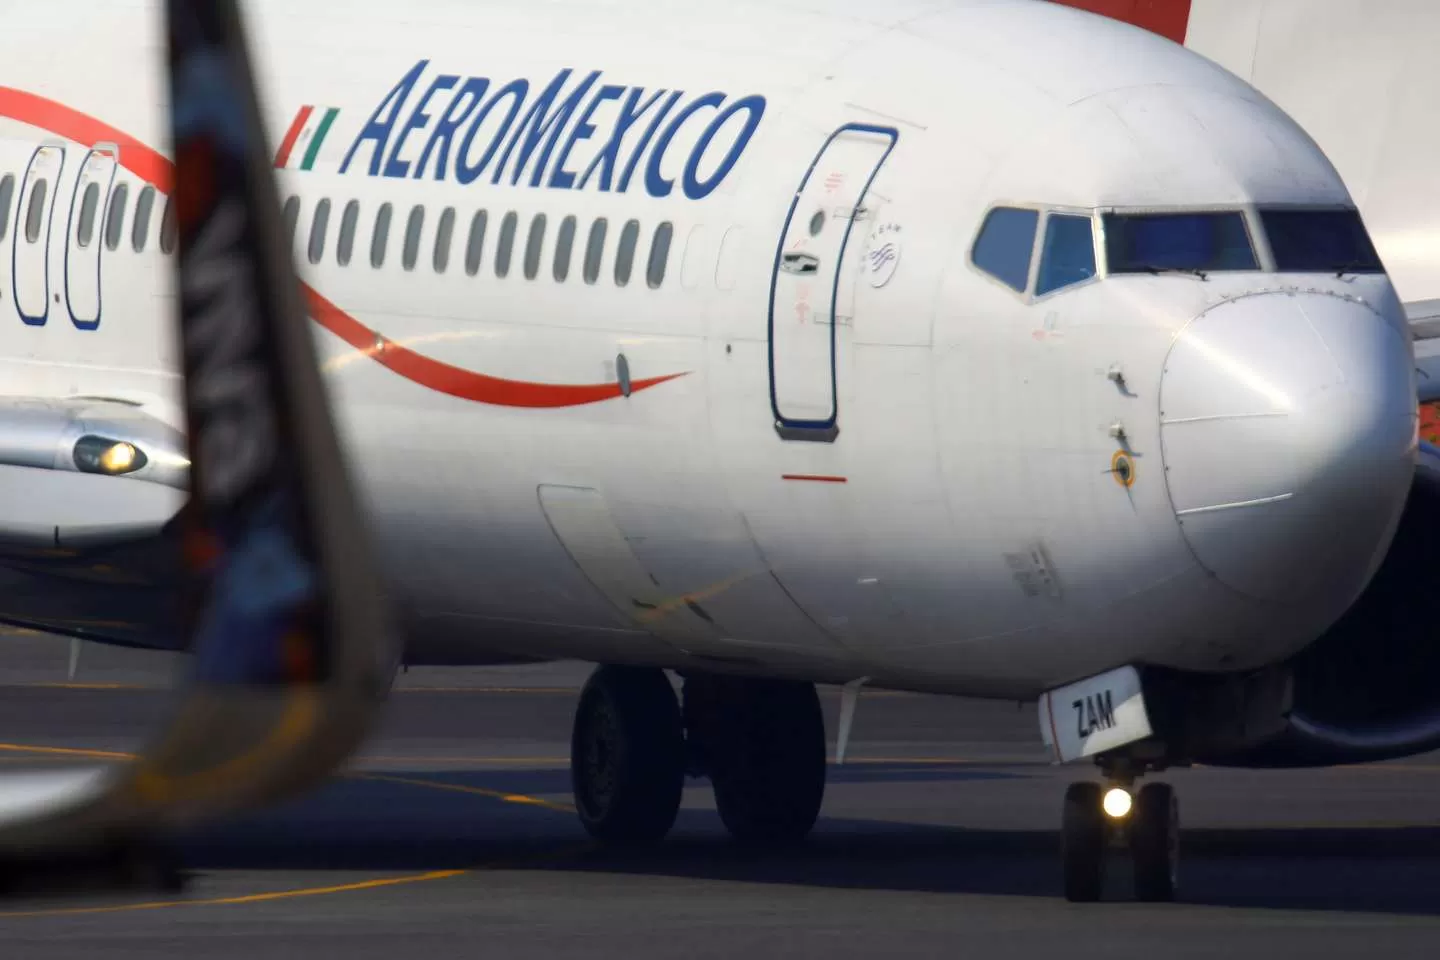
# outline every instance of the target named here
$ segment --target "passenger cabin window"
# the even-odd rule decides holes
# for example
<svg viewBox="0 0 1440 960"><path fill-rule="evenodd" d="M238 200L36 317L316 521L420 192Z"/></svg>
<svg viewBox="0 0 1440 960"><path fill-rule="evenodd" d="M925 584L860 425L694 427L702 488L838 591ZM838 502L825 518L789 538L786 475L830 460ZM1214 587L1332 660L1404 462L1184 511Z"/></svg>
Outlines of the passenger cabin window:
<svg viewBox="0 0 1440 960"><path fill-rule="evenodd" d="M472 277L478 274L482 261L485 237L488 220L487 211L481 210L473 214L468 235L465 262L465 272Z"/></svg>
<svg viewBox="0 0 1440 960"><path fill-rule="evenodd" d="M999 280L1016 291L1023 293L1027 287L1039 216L1038 211L1003 207L989 211L972 250L972 260L976 267Z"/></svg>
<svg viewBox="0 0 1440 960"><path fill-rule="evenodd" d="M586 246L583 274L584 282L592 285L596 283L602 266L605 242L608 228L608 221L604 218L599 218L592 223Z"/></svg>
<svg viewBox="0 0 1440 960"><path fill-rule="evenodd" d="M44 218L45 201L48 194L48 180L40 179L36 183L32 190L26 216L26 241L33 244L39 240Z"/></svg>
<svg viewBox="0 0 1440 960"><path fill-rule="evenodd" d="M1096 273L1092 221L1090 217L1053 213L1048 216L1035 295L1041 296L1093 278Z"/></svg>
<svg viewBox="0 0 1440 960"><path fill-rule="evenodd" d="M408 216L406 231L402 253L402 266L407 271L413 270L418 260L419 250L425 215L424 207L420 205L415 205Z"/></svg>
<svg viewBox="0 0 1440 960"><path fill-rule="evenodd" d="M497 277L503 278L508 275L511 262L514 243L518 222L518 215L512 211L506 214L502 221L496 255L495 270Z"/></svg>
<svg viewBox="0 0 1440 960"><path fill-rule="evenodd" d="M105 244L107 249L113 252L117 250L122 240L125 211L128 198L128 186L123 183L117 185L112 193L106 216L105 231Z"/></svg>
<svg viewBox="0 0 1440 960"><path fill-rule="evenodd" d="M77 245L82 248L87 248L94 238L96 218L99 202L99 183L91 182L86 188L82 196L79 215L77 219L76 238Z"/></svg>
<svg viewBox="0 0 1440 960"><path fill-rule="evenodd" d="M1347 273L1379 274L1384 272L1383 264L1369 236L1359 212L1353 209L1324 210L1271 209L1261 211L1260 216L1279 272L1322 273L1340 274Z"/></svg>
<svg viewBox="0 0 1440 960"><path fill-rule="evenodd" d="M543 214L538 214L532 220L527 241L524 262L524 274L526 279L531 280L535 279L538 275L547 223L547 217Z"/></svg>
<svg viewBox="0 0 1440 960"><path fill-rule="evenodd" d="M448 268L456 215L454 207L446 207L442 213L438 224L433 259L433 266L436 273L443 274Z"/></svg>
<svg viewBox="0 0 1440 960"><path fill-rule="evenodd" d="M563 219L558 231L553 264L553 274L555 281L563 283L567 280L573 253L574 242L577 226L577 218L573 216L568 216Z"/></svg>
<svg viewBox="0 0 1440 960"><path fill-rule="evenodd" d="M384 264L393 209L391 204L387 202L382 205L377 212L376 222L372 238L370 256L372 267L378 269Z"/></svg>
<svg viewBox="0 0 1440 960"><path fill-rule="evenodd" d="M323 198L316 205L313 216L308 246L308 256L310 264L319 264L323 258L331 209L331 201L327 198Z"/></svg>
<svg viewBox="0 0 1440 960"><path fill-rule="evenodd" d="M167 254L173 253L178 243L178 230L177 215L173 196L167 197L164 209L162 213L160 244L162 253Z"/></svg>
<svg viewBox="0 0 1440 960"><path fill-rule="evenodd" d="M354 244L360 211L359 201L352 200L347 203L342 215L341 225L337 243L337 263L341 266L348 266L352 260Z"/></svg>
<svg viewBox="0 0 1440 960"><path fill-rule="evenodd" d="M673 224L669 222L663 222L657 228L653 237L647 267L647 284L652 289L660 289L664 280L674 231Z"/></svg>
<svg viewBox="0 0 1440 960"><path fill-rule="evenodd" d="M11 205L14 197L15 179L14 174L7 174L0 181L0 240L4 239L8 232Z"/></svg>
<svg viewBox="0 0 1440 960"><path fill-rule="evenodd" d="M631 220L624 225L620 236L615 266L614 277L617 286L623 287L628 285L633 268L634 260L640 230L639 221Z"/></svg>
<svg viewBox="0 0 1440 960"><path fill-rule="evenodd" d="M1260 269L1243 215L1236 211L1153 214L1107 214L1104 218L1107 264L1110 274L1186 272L1202 274L1214 271L1252 271Z"/></svg>
<svg viewBox="0 0 1440 960"><path fill-rule="evenodd" d="M292 195L285 201L282 213L284 234L293 250L300 208L300 201L297 195Z"/></svg>
<svg viewBox="0 0 1440 960"><path fill-rule="evenodd" d="M148 237L149 226L154 204L156 192L154 186L145 186L138 197L132 224L131 236L133 249L138 253L143 251Z"/></svg>

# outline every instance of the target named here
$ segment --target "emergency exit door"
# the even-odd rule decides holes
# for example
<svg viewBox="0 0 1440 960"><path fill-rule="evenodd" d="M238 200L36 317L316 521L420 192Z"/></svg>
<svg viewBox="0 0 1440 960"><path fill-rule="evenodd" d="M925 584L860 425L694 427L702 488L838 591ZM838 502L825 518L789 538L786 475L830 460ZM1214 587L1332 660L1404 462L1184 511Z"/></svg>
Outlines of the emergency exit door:
<svg viewBox="0 0 1440 960"><path fill-rule="evenodd" d="M898 139L897 129L863 124L845 124L829 136L805 173L793 197L778 246L772 278L768 328L771 401L776 430L783 439L829 442L839 435L836 370L837 302L841 296L841 284L854 284L858 271L859 244L850 243L856 220L864 217L864 197Z"/></svg>
<svg viewBox="0 0 1440 960"><path fill-rule="evenodd" d="M102 252L105 248L106 221L117 164L115 145L96 145L82 162L71 200L64 258L65 289L72 322L81 329L94 329L99 326L102 308Z"/></svg>
<svg viewBox="0 0 1440 960"><path fill-rule="evenodd" d="M44 325L48 319L50 302L49 246L52 214L57 190L65 159L64 147L47 145L39 148L33 154L23 179L12 231L14 300L22 321L31 325Z"/></svg>

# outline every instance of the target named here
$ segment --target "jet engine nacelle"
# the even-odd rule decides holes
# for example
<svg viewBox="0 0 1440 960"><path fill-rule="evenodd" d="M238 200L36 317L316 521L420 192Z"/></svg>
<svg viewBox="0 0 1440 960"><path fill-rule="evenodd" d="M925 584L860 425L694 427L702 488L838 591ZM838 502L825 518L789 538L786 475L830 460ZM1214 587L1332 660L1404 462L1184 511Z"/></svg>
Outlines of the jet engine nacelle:
<svg viewBox="0 0 1440 960"><path fill-rule="evenodd" d="M1311 646L1282 665L1239 679L1147 675L1147 687L1169 706L1156 723L1171 757L1220 766L1269 767L1317 766L1391 759L1440 748L1440 450L1425 444L1412 492L1392 545L1371 583L1349 611Z"/></svg>

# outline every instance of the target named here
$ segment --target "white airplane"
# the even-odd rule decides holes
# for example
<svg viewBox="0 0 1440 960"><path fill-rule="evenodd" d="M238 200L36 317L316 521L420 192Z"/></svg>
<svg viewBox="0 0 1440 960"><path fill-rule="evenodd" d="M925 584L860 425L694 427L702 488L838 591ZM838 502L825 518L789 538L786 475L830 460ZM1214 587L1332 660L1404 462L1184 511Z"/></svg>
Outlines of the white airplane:
<svg viewBox="0 0 1440 960"><path fill-rule="evenodd" d="M1140 899L1170 899L1177 877L1178 806L1168 785L1134 780L1176 764L1328 764L1401 755L1440 746L1440 718L1427 669L1417 527L1435 509L1440 465L1418 442L1415 356L1405 310L1342 177L1310 136L1274 103L1208 59L1137 28L1038 0L778 0L700 5L661 0L561 4L258 0L247 6L295 253L343 439L402 611L407 663L444 665L578 659L599 663L577 706L571 765L582 823L610 843L655 841L672 826L686 769L710 776L725 827L745 841L796 841L812 828L825 787L825 736L814 683L845 684L842 749L861 685L1033 702L1056 761L1095 759L1106 781L1073 784L1064 802L1065 892L1073 900L1098 898L1111 841L1130 847ZM12 10L0 81L0 344L0 619L108 643L173 647L172 519L187 489L172 329L175 234L155 5L66 0ZM1368 604L1389 614L1382 627L1357 622Z"/></svg>

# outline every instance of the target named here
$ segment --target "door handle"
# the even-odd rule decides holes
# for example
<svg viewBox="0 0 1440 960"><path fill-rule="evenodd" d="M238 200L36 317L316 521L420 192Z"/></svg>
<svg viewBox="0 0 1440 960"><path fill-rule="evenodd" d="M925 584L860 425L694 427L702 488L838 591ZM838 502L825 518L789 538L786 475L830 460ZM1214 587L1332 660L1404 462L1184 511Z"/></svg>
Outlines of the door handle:
<svg viewBox="0 0 1440 960"><path fill-rule="evenodd" d="M786 272L798 275L812 275L818 273L820 265L819 258L811 254L791 252L782 255L781 268Z"/></svg>

